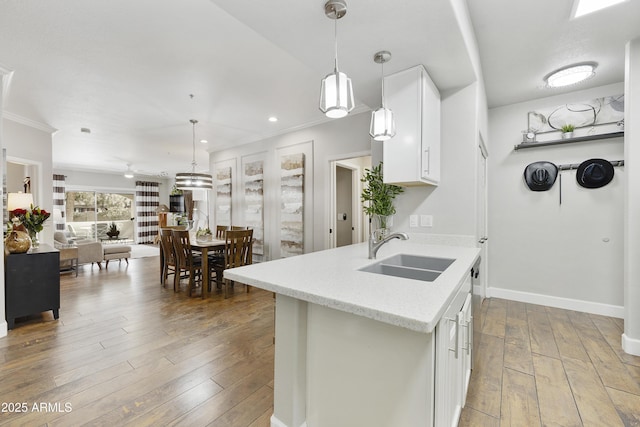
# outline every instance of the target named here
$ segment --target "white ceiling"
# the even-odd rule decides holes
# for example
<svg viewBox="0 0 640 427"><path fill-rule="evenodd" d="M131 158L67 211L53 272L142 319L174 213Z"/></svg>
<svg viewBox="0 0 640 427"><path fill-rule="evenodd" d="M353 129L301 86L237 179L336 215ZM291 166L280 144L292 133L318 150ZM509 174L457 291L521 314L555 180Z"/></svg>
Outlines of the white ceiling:
<svg viewBox="0 0 640 427"><path fill-rule="evenodd" d="M275 3L250 0L55 0L0 1L0 67L14 71L3 108L7 116L25 118L58 129L53 138L54 167L123 173L128 164L140 173L169 174L190 168L192 153L191 118L197 119L196 138L210 140L207 145L196 142L198 169L208 168L208 153L327 121L317 107L320 80L333 68L333 21L324 16L324 0L281 0ZM468 0L478 42L489 104L496 106L560 93L542 88L542 76L565 64L589 60L600 63L596 76L580 89L624 80L624 43L640 35L640 0L632 0L605 11L569 21L572 0ZM352 77L358 112L378 107L380 67L371 60L376 50L391 50L394 59L384 67L387 74L423 63L442 92L471 83L472 69L449 0L348 0L348 13L338 24L340 69ZM276 124L266 121L271 114L280 118ZM80 127L91 128L91 134L80 133Z"/></svg>

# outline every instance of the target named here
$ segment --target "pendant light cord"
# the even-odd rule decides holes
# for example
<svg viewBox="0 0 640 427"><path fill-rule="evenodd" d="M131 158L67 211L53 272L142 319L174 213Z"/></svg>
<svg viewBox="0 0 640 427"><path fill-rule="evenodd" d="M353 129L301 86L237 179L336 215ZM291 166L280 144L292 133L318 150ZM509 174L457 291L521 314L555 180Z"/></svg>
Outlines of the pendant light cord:
<svg viewBox="0 0 640 427"><path fill-rule="evenodd" d="M338 20L337 13L336 11L336 16L334 20L334 51L335 49L334 56L334 65L335 71L337 74L338 70L338 45L337 24Z"/></svg>
<svg viewBox="0 0 640 427"><path fill-rule="evenodd" d="M195 160L195 126L197 122L198 121L193 119L191 120L192 126L192 147L193 149L192 154L193 152L192 161L192 173L195 173L195 169L197 164Z"/></svg>
<svg viewBox="0 0 640 427"><path fill-rule="evenodd" d="M381 102L382 108L386 108L385 103L385 95L384 76L384 61L382 61L381 64L381 88L382 98Z"/></svg>

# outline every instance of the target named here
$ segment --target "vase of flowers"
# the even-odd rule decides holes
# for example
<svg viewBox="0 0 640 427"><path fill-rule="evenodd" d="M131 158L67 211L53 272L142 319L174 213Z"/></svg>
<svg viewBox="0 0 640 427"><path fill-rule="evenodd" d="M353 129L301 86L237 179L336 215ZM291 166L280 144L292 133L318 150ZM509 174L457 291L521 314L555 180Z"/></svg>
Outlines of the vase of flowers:
<svg viewBox="0 0 640 427"><path fill-rule="evenodd" d="M389 234L393 216L396 212L393 202L396 196L405 190L401 187L383 182L382 162L370 170L366 168L363 176L360 181L367 184L361 194L361 202L366 203L363 207L364 212L369 215L372 227L371 231L376 239L381 239L385 237Z"/></svg>
<svg viewBox="0 0 640 427"><path fill-rule="evenodd" d="M37 234L38 233L43 230L43 224L50 216L49 212L36 206L31 205L29 209L24 209L20 208L10 211L14 218L17 218L20 223L24 226L31 239L31 247L37 248L39 245Z"/></svg>

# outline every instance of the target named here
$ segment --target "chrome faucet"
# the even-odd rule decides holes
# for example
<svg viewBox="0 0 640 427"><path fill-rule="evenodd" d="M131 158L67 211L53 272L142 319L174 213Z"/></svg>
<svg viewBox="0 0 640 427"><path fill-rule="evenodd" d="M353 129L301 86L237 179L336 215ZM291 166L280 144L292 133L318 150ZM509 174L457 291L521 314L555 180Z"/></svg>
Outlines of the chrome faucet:
<svg viewBox="0 0 640 427"><path fill-rule="evenodd" d="M376 240L375 233L372 229L370 235L368 244L369 252L368 259L376 259L377 252L381 246L393 239L409 240L409 238L407 234L403 232L393 233L387 236L380 241Z"/></svg>

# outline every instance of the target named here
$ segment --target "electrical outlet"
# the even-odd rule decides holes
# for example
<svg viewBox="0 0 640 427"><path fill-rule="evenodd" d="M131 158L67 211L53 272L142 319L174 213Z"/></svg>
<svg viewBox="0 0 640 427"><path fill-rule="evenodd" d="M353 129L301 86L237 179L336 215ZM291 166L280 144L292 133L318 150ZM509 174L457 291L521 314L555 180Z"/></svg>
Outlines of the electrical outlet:
<svg viewBox="0 0 640 427"><path fill-rule="evenodd" d="M410 222L409 226L412 228L418 227L418 215L410 215Z"/></svg>
<svg viewBox="0 0 640 427"><path fill-rule="evenodd" d="M420 215L420 226L423 227L432 227L433 225L433 216L431 215Z"/></svg>

